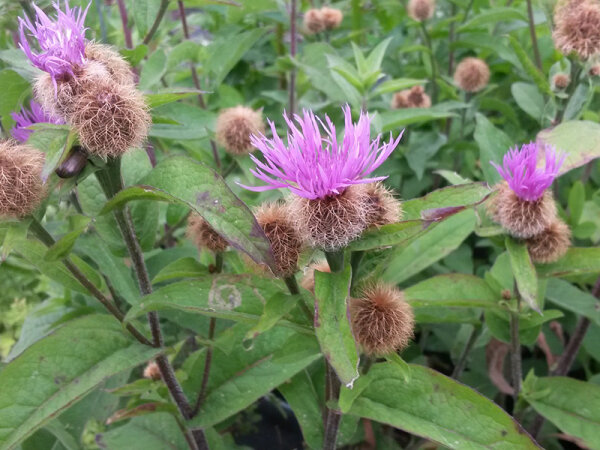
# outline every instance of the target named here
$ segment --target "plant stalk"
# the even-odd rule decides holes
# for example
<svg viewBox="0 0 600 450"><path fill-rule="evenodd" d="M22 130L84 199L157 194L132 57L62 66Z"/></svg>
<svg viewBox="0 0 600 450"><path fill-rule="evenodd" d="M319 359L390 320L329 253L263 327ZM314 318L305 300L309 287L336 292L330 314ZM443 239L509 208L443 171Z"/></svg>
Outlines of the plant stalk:
<svg viewBox="0 0 600 450"><path fill-rule="evenodd" d="M475 325L467 341L459 359L450 377L454 379L459 379L466 366L467 359L470 353L473 348L476 341L479 336L481 328L479 325Z"/></svg>
<svg viewBox="0 0 600 450"><path fill-rule="evenodd" d="M294 275L289 276L284 278L284 281L291 295L300 295L300 290L296 279ZM314 319L314 314L310 310L302 298L299 299L300 306L307 318L309 323L313 323Z"/></svg>
<svg viewBox="0 0 600 450"><path fill-rule="evenodd" d="M511 376L512 380L512 384L514 391L513 395L515 404L516 405L521 388L522 372L521 349L519 334L519 318L520 302L518 298L517 303L517 312L510 312L510 335L511 339L510 346Z"/></svg>
<svg viewBox="0 0 600 450"><path fill-rule="evenodd" d="M431 39L427 30L425 22L420 22L421 29L423 34L423 37L430 54L431 73L432 93L432 104L436 104L437 100L438 93L437 78L437 62L436 62L432 43Z"/></svg>
<svg viewBox="0 0 600 450"><path fill-rule="evenodd" d="M529 25L529 29L532 42L533 50L534 54L534 58L537 68L541 71L543 70L543 66L538 46L538 42L537 40L534 20L532 4L532 0L527 0L528 21Z"/></svg>
<svg viewBox="0 0 600 450"><path fill-rule="evenodd" d="M338 402L341 385L336 373L329 363L330 362L326 361L326 411L324 421L324 428L325 430L323 448L325 450L335 450L340 421L342 416L338 411L331 409L327 403L334 402Z"/></svg>
<svg viewBox="0 0 600 450"><path fill-rule="evenodd" d="M330 252L324 252L331 272L341 272L344 267L344 249Z"/></svg>
<svg viewBox="0 0 600 450"><path fill-rule="evenodd" d="M296 21L297 9L297 0L290 0L290 57L294 59L296 55L297 37ZM296 108L296 100L295 96L296 82L296 72L295 67L291 69L289 83L289 102L288 107L289 109L288 114L291 118L295 114Z"/></svg>
<svg viewBox="0 0 600 450"><path fill-rule="evenodd" d="M147 45L151 41L159 26L165 14L170 0L162 0L156 17L150 29L146 35L143 40L143 44Z"/></svg>
<svg viewBox="0 0 600 450"><path fill-rule="evenodd" d="M133 47L132 35L131 30L128 25L128 16L124 0L117 0L119 11L121 18L126 47L131 50Z"/></svg>

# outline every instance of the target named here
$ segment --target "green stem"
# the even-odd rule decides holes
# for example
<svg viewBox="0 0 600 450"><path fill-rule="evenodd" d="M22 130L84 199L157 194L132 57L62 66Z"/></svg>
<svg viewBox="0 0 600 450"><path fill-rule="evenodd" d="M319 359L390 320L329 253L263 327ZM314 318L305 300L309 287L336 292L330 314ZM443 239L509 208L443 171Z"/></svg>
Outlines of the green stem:
<svg viewBox="0 0 600 450"><path fill-rule="evenodd" d="M146 35L143 40L143 44L149 44L157 30L166 12L170 0L161 0L161 2L158 13L150 29Z"/></svg>
<svg viewBox="0 0 600 450"><path fill-rule="evenodd" d="M438 93L437 78L437 62L436 62L432 43L431 39L427 30L425 22L420 22L421 27L424 39L427 47L428 47L430 55L431 71L432 95L432 104L436 105Z"/></svg>
<svg viewBox="0 0 600 450"><path fill-rule="evenodd" d="M330 268L331 272L341 272L344 267L344 249L328 252L326 250L325 254L328 264Z"/></svg>
<svg viewBox="0 0 600 450"><path fill-rule="evenodd" d="M459 359L452 373L451 378L455 379L459 379L464 369L465 369L468 356L473 348L476 341L479 336L481 329L480 324L475 325L467 341Z"/></svg>
<svg viewBox="0 0 600 450"><path fill-rule="evenodd" d="M361 263L364 256L364 251L355 251L351 253L351 265L352 271L351 280L351 284L350 288L352 289L355 285L359 267L360 267L360 263Z"/></svg>
<svg viewBox="0 0 600 450"><path fill-rule="evenodd" d="M284 278L284 281L291 295L300 295L300 290L296 279L294 275L289 276ZM314 314L310 310L302 298L299 298L300 306L307 318L310 324L314 322Z"/></svg>
<svg viewBox="0 0 600 450"><path fill-rule="evenodd" d="M528 15L529 29L533 47L534 57L537 68L542 72L543 68L537 40L533 12L532 4L531 0L527 0L527 7Z"/></svg>

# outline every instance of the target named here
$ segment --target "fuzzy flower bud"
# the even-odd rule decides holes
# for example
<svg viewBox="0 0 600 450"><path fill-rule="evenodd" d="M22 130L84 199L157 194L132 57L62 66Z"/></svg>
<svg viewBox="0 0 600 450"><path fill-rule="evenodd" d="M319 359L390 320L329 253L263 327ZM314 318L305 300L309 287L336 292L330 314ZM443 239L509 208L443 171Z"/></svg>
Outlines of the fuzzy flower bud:
<svg viewBox="0 0 600 450"><path fill-rule="evenodd" d="M399 222L403 214L401 202L395 198L393 192L384 186L381 182L365 185L366 192L368 197L369 210L367 214L368 225L378 227L388 224Z"/></svg>
<svg viewBox="0 0 600 450"><path fill-rule="evenodd" d="M300 284L302 287L310 291L314 294L315 284L315 277L314 279L315 270L320 272L324 272L328 273L331 272L330 268L326 260L323 259L315 262L306 267L302 278Z"/></svg>
<svg viewBox="0 0 600 450"><path fill-rule="evenodd" d="M11 113L11 117L15 120L16 124L11 130L11 134L14 139L22 143L26 142L33 131L27 128L37 123L64 124L64 120L50 115L45 112L37 102L32 101L30 104L30 109L23 107L20 113Z"/></svg>
<svg viewBox="0 0 600 450"><path fill-rule="evenodd" d="M589 70L589 75L592 76L600 76L600 64L594 64Z"/></svg>
<svg viewBox="0 0 600 450"><path fill-rule="evenodd" d="M296 272L297 266L302 244L289 217L286 205L275 203L268 203L260 206L256 211L255 216L258 223L263 229L270 242L275 261L275 275L285 277L292 275Z"/></svg>
<svg viewBox="0 0 600 450"><path fill-rule="evenodd" d="M556 87L554 88L559 89L561 90L567 88L570 83L570 78L568 74L561 73L557 73L552 79L552 84Z"/></svg>
<svg viewBox="0 0 600 450"><path fill-rule="evenodd" d="M327 7L322 7L321 12L324 28L328 30L331 30L339 27L343 19L343 14L341 10L333 8Z"/></svg>
<svg viewBox="0 0 600 450"><path fill-rule="evenodd" d="M414 316L411 306L405 301L403 292L393 285L379 283L364 290L360 298L351 299L350 310L352 330L356 339L366 354L378 356L405 349L408 345L414 333Z"/></svg>
<svg viewBox="0 0 600 450"><path fill-rule="evenodd" d="M0 141L0 218L21 218L33 212L39 205L45 194L45 189L41 177L41 173L44 162L44 154L26 145L18 145L10 141Z"/></svg>
<svg viewBox="0 0 600 450"><path fill-rule="evenodd" d="M186 232L187 237L196 245L199 250L206 249L215 252L222 252L228 247L228 242L224 239L198 214L192 213L188 219L188 224Z"/></svg>
<svg viewBox="0 0 600 450"><path fill-rule="evenodd" d="M90 61L96 61L104 65L107 69L111 79L118 84L129 85L134 85L135 83L134 74L130 65L121 55L109 46L92 42L88 42L85 47L85 56Z"/></svg>
<svg viewBox="0 0 600 450"><path fill-rule="evenodd" d="M224 147L227 152L234 155L243 155L248 153L253 150L251 139L251 135L264 133L264 125L261 113L244 106L237 106L221 111L217 119L216 128L216 137L219 144Z"/></svg>
<svg viewBox="0 0 600 450"><path fill-rule="evenodd" d="M467 92L478 92L487 86L490 76L490 71L486 63L481 59L472 57L468 57L461 61L456 68L454 75L454 80L457 86Z"/></svg>
<svg viewBox="0 0 600 450"><path fill-rule="evenodd" d="M325 28L323 13L320 9L309 9L304 15L303 24L304 22L304 28L307 33L312 34L322 32Z"/></svg>
<svg viewBox="0 0 600 450"><path fill-rule="evenodd" d="M525 241L532 261L536 263L550 263L558 261L567 251L571 244L570 240L571 234L569 227L564 222L559 219L555 219L549 226L540 233L529 238Z"/></svg>
<svg viewBox="0 0 600 450"><path fill-rule="evenodd" d="M435 7L435 0L409 0L408 9L408 13L411 18L417 21L421 22L426 20L432 17Z"/></svg>
<svg viewBox="0 0 600 450"><path fill-rule="evenodd" d="M144 378L150 379L156 381L161 379L160 368L159 370L158 364L154 361L150 361L144 369L143 374Z"/></svg>
<svg viewBox="0 0 600 450"><path fill-rule="evenodd" d="M596 54L600 53L600 3L596 0L563 0L557 4L554 17L555 27L553 34L553 38L556 48L565 55L572 53L576 54L582 59L586 60Z"/></svg>
<svg viewBox="0 0 600 450"><path fill-rule="evenodd" d="M392 109L415 108L427 108L431 107L431 99L425 92L423 86L415 86L410 89L403 90L394 94L391 105Z"/></svg>

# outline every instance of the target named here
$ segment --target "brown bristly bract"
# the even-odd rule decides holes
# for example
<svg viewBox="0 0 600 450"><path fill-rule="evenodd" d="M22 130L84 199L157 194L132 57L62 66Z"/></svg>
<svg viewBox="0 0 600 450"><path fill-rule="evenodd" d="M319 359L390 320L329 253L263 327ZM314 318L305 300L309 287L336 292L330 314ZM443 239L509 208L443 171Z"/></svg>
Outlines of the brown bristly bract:
<svg viewBox="0 0 600 450"><path fill-rule="evenodd" d="M86 148L89 153L104 158L121 156L131 148L142 146L147 136L151 120L143 95L132 86L120 85L109 80L90 85L87 90L78 95L73 106L73 112L68 117L68 121L78 132L82 146Z"/></svg>
<svg viewBox="0 0 600 450"><path fill-rule="evenodd" d="M315 275L315 270L320 272L324 272L328 273L331 271L327 261L325 259L314 262L304 269L304 273L300 283L302 287L310 291L314 294L315 282L314 273Z"/></svg>
<svg viewBox="0 0 600 450"><path fill-rule="evenodd" d="M590 76L599 76L600 74L600 64L594 64L589 70L589 72Z"/></svg>
<svg viewBox="0 0 600 450"><path fill-rule="evenodd" d="M431 99L425 92L423 86L413 86L412 88L400 91L395 93L392 99L391 106L393 109L412 108L427 108L431 107Z"/></svg>
<svg viewBox="0 0 600 450"><path fill-rule="evenodd" d="M225 148L228 153L235 155L243 155L252 151L253 149L249 135L265 133L264 124L261 112L240 105L235 107L222 110L217 118L216 127L216 138L218 143Z"/></svg>
<svg viewBox="0 0 600 450"><path fill-rule="evenodd" d="M324 30L325 26L323 14L320 9L309 9L304 15L303 21L305 32L311 34L318 33Z"/></svg>
<svg viewBox="0 0 600 450"><path fill-rule="evenodd" d="M360 298L354 298L350 300L350 313L353 334L365 353L371 355L379 356L406 349L414 333L414 315L411 306L404 300L404 293L395 286L382 283L378 283L364 289Z"/></svg>
<svg viewBox="0 0 600 450"><path fill-rule="evenodd" d="M112 79L118 84L133 85L135 84L134 74L130 65L123 57L110 46L105 45L94 42L87 42L85 49L85 56L91 61L97 61L103 64L107 69Z"/></svg>
<svg viewBox="0 0 600 450"><path fill-rule="evenodd" d="M581 59L586 60L596 54L600 53L600 3L596 0L563 0L557 4L554 15L555 27L552 34L555 45L558 50L565 55L572 53L576 53Z"/></svg>
<svg viewBox="0 0 600 450"><path fill-rule="evenodd" d="M487 86L490 76L490 71L485 61L481 59L472 57L467 57L460 62L456 68L454 75L454 81L461 89L467 92L476 92L481 90Z"/></svg>
<svg viewBox="0 0 600 450"><path fill-rule="evenodd" d="M154 361L150 361L144 369L143 374L144 378L150 379L156 381L161 379L160 369L159 368L158 364Z"/></svg>
<svg viewBox="0 0 600 450"><path fill-rule="evenodd" d="M564 222L559 219L555 219L546 229L530 238L525 241L532 261L536 263L550 263L558 261L561 257L565 255L571 244L571 232L569 228Z"/></svg>
<svg viewBox="0 0 600 450"><path fill-rule="evenodd" d="M275 262L275 275L285 277L292 275L296 272L299 257L302 245L300 238L299 238L288 214L287 205L280 203L264 203L256 210L255 215L257 221L264 231L270 242Z"/></svg>
<svg viewBox="0 0 600 450"><path fill-rule="evenodd" d="M403 212L401 202L395 198L393 192L387 188L380 182L376 182L365 185L369 201L369 210L367 217L369 226L374 226L379 227L388 224L395 223L401 220Z"/></svg>
<svg viewBox="0 0 600 450"><path fill-rule="evenodd" d="M346 246L350 242L358 237L367 226L367 214L369 210L369 199L364 185L352 185L345 189L341 194L321 199L310 200L299 196L291 196L288 203L290 216L302 241L313 247L319 248L328 251L334 251Z"/></svg>
<svg viewBox="0 0 600 450"><path fill-rule="evenodd" d="M45 157L44 154L26 145L18 144L13 141L0 141L0 218L21 218L31 213L38 207L46 193L41 177Z"/></svg>
<svg viewBox="0 0 600 450"><path fill-rule="evenodd" d="M338 28L343 20L343 14L341 10L335 8L327 7L322 7L321 12L323 23L325 29L330 30Z"/></svg>
<svg viewBox="0 0 600 450"><path fill-rule="evenodd" d="M557 89L565 89L570 83L570 79L569 75L563 73L559 73L553 76L552 82Z"/></svg>
<svg viewBox="0 0 600 450"><path fill-rule="evenodd" d="M391 105L390 105L392 109L400 109L409 108L408 94L409 90L404 90L394 93L394 94L392 98Z"/></svg>
<svg viewBox="0 0 600 450"><path fill-rule="evenodd" d="M540 233L549 226L556 218L557 211L553 196L550 190L546 190L541 198L535 201L526 201L519 198L509 187L507 183L503 182L497 185L498 194L492 198L488 206L488 210L494 220L504 227L512 236L525 239L536 235Z"/></svg>
<svg viewBox="0 0 600 450"><path fill-rule="evenodd" d="M207 249L214 252L222 252L228 247L228 242L224 239L199 215L195 213L191 213L188 219L188 223L186 233L187 237L196 245L199 250L203 249Z"/></svg>
<svg viewBox="0 0 600 450"><path fill-rule="evenodd" d="M410 0L407 8L409 16L413 19L420 22L424 21L432 17L435 7L435 0Z"/></svg>

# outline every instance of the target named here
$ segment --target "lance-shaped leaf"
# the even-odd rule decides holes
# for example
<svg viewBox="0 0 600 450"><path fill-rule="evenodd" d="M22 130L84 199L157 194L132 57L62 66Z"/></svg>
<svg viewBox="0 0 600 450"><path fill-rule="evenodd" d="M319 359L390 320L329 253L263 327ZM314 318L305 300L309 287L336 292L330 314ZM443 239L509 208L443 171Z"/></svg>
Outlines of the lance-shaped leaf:
<svg viewBox="0 0 600 450"><path fill-rule="evenodd" d="M351 388L354 381L359 376L358 369L359 358L357 346L351 330L348 301L351 276L351 269L348 265L342 272L328 273L315 271L315 328L318 341L325 356L343 384Z"/></svg>
<svg viewBox="0 0 600 450"><path fill-rule="evenodd" d="M539 264L537 267L538 273L540 277L566 277L580 275L593 274L600 273L600 247L579 248L575 247L569 249L565 255L559 260L553 263L547 264Z"/></svg>
<svg viewBox="0 0 600 450"><path fill-rule="evenodd" d="M48 336L35 343L5 367L0 373L0 385L4 387L0 392L0 449L13 449L19 442L62 411L76 402L104 380L115 374L140 364L156 356L160 350L142 345L129 336L115 319L106 315L89 315L69 322Z"/></svg>
<svg viewBox="0 0 600 450"><path fill-rule="evenodd" d="M363 233L359 239L350 243L348 249L354 251L361 251L403 244L406 244L423 233L427 232L429 228L425 222L420 220L412 220L381 226L383 227L369 229Z"/></svg>
<svg viewBox="0 0 600 450"><path fill-rule="evenodd" d="M521 298L535 311L541 314L540 307L537 302L537 295L538 285L535 267L531 261L526 245L518 242L510 237L506 237L506 247L508 252L511 265L516 284Z"/></svg>
<svg viewBox="0 0 600 450"><path fill-rule="evenodd" d="M495 308L500 299L483 279L472 275L455 273L435 276L414 285L404 290L406 300L414 307L444 306L459 307L478 307Z"/></svg>
<svg viewBox="0 0 600 450"><path fill-rule="evenodd" d="M173 157L158 165L141 181L142 186L133 186L120 192L104 206L100 214L104 214L130 201L145 199L180 204L188 207L203 217L211 226L218 233L234 247L246 253L257 263L274 267L273 257L268 239L247 206L231 191L221 176L205 165L185 157Z"/></svg>

